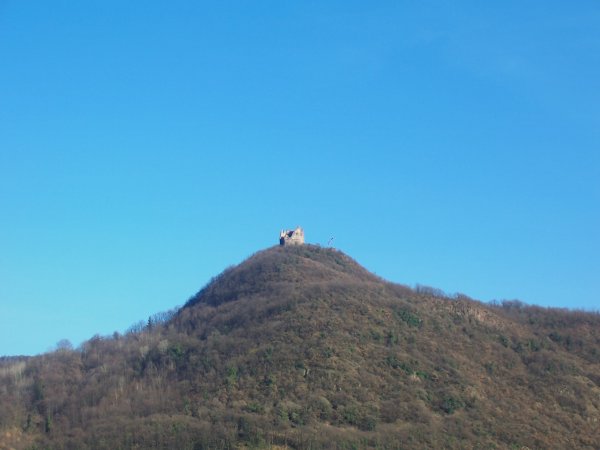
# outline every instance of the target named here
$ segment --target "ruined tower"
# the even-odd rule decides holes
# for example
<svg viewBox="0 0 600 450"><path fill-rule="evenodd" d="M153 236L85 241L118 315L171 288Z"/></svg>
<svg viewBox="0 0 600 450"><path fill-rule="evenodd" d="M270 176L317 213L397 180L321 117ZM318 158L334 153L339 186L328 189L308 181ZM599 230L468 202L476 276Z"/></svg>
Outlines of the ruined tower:
<svg viewBox="0 0 600 450"><path fill-rule="evenodd" d="M287 245L300 245L304 244L304 230L300 227L298 227L294 230L282 230L280 233L280 245L284 246Z"/></svg>

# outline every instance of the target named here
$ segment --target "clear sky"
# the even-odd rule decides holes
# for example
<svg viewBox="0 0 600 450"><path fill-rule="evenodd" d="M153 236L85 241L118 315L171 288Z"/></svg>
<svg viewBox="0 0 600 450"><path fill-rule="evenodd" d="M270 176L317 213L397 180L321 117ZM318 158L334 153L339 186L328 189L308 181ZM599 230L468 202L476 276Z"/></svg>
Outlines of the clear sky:
<svg viewBox="0 0 600 450"><path fill-rule="evenodd" d="M512 299L547 306L600 310L600 3L593 1L414 2L300 1L12 1L0 0L0 354L33 354L46 351L64 337L77 345L94 334L109 335L151 315L181 305L213 276L257 251L277 243L279 229L304 226L308 242L324 244L334 236L334 245L383 278L408 285L423 284L483 300Z"/></svg>

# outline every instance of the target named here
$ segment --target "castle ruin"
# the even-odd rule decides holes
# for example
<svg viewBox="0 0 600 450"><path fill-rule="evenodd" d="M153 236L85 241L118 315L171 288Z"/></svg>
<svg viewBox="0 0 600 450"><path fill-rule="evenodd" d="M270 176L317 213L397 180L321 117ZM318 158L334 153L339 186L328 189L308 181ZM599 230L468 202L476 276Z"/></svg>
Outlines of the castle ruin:
<svg viewBox="0 0 600 450"><path fill-rule="evenodd" d="M300 227L298 227L294 230L282 230L280 233L280 246L291 245L300 245L304 244L304 230Z"/></svg>

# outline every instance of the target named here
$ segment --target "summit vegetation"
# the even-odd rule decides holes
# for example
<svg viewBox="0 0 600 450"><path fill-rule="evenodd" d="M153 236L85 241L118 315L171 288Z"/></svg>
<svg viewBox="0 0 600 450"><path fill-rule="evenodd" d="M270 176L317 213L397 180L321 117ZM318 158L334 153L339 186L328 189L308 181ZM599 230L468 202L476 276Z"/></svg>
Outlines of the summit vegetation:
<svg viewBox="0 0 600 450"><path fill-rule="evenodd" d="M55 351L33 357L5 357L0 359L0 449L231 449L238 448L521 449L574 448L596 450L600 445L600 314L529 306L516 301L485 304L461 295L449 296L429 287L408 288L376 277L340 251L306 245L271 248L257 253L239 265L223 271L179 309L154 316L124 333L106 337L96 336L74 349L64 341Z"/></svg>

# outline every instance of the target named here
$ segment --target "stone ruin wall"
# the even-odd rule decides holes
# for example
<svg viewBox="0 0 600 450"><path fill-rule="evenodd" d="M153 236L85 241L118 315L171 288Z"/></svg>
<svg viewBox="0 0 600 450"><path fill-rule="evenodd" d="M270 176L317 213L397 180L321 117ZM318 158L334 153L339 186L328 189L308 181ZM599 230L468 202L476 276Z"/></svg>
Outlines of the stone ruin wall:
<svg viewBox="0 0 600 450"><path fill-rule="evenodd" d="M287 245L300 245L304 244L304 230L300 227L298 227L294 230L282 230L280 233L280 245L284 246Z"/></svg>

